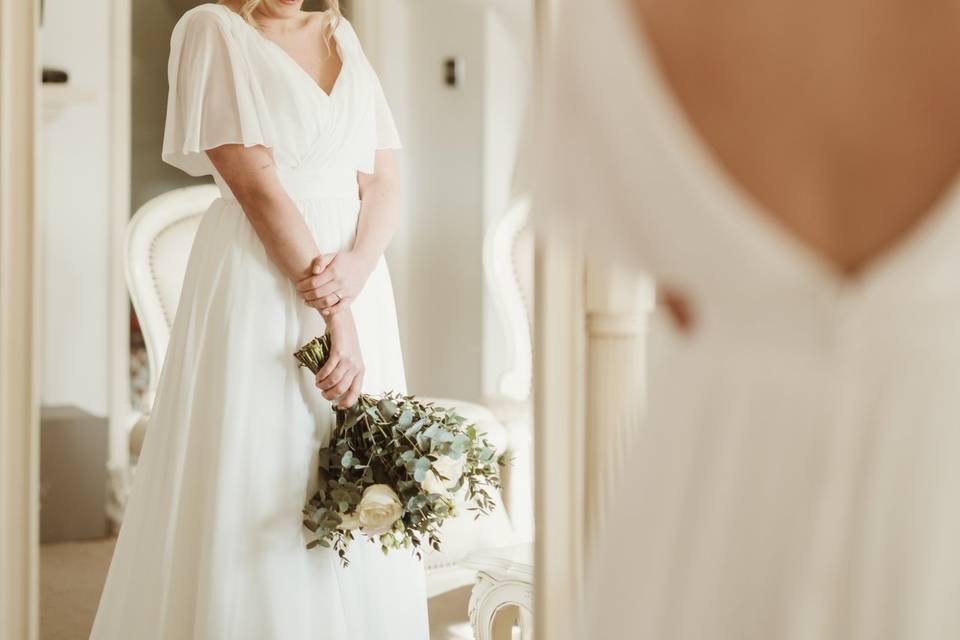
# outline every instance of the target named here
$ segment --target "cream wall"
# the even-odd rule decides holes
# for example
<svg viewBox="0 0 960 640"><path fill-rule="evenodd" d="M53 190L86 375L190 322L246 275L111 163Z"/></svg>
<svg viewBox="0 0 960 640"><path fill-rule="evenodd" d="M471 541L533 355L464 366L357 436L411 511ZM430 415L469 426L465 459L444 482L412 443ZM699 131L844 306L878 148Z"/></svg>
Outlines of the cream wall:
<svg viewBox="0 0 960 640"><path fill-rule="evenodd" d="M484 94L485 18L483 9L453 0L412 0L408 3L410 36L408 41L409 89L407 94L409 119L405 136L406 183L410 207L405 220L406 280L399 297L409 386L415 393L479 400L482 388L482 285ZM443 84L443 60L452 55L464 60L465 76L461 88L450 88Z"/></svg>
<svg viewBox="0 0 960 640"><path fill-rule="evenodd" d="M507 12L481 0L363 0L366 12L375 12L376 31L364 34L365 45L379 71L406 148L398 155L404 180L404 224L389 253L397 298L409 388L414 393L479 400L493 392L496 379L507 365L501 331L485 286L482 264L483 241L487 223L508 205L514 154L528 88L529 2L517 0ZM449 57L461 57L466 68L462 87L450 88L443 83L443 63Z"/></svg>
<svg viewBox="0 0 960 640"><path fill-rule="evenodd" d="M40 401L45 404L73 404L101 417L109 414L110 360L109 323L110 197L109 116L110 60L109 39L111 14L109 0L47 0L41 34L41 59L44 65L65 69L70 75L70 85L77 90L77 101L68 103L58 115L43 126L39 183L45 209L39 234L39 249L43 266L42 297L45 311L40 341L43 376Z"/></svg>
<svg viewBox="0 0 960 640"><path fill-rule="evenodd" d="M131 212L148 200L166 191L191 184L203 183L205 179L194 179L160 160L167 98L167 68L170 35L180 13L163 0L133 0L131 80L131 104L133 121L131 144Z"/></svg>

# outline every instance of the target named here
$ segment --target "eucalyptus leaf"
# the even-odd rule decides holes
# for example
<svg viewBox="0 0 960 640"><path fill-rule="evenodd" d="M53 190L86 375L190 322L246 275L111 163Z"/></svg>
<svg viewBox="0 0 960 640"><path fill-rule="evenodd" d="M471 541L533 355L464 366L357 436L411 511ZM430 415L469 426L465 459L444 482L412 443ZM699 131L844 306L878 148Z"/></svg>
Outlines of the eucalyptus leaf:
<svg viewBox="0 0 960 640"><path fill-rule="evenodd" d="M442 428L433 438L435 442L442 443L446 443L453 442L455 438L454 434Z"/></svg>
<svg viewBox="0 0 960 640"><path fill-rule="evenodd" d="M411 425L404 433L405 437L409 437L418 432L423 426L426 422L426 419L420 419Z"/></svg>
<svg viewBox="0 0 960 640"><path fill-rule="evenodd" d="M344 429L348 430L354 427L362 418L364 414L361 412L357 413L354 413L347 417L343 425Z"/></svg>
<svg viewBox="0 0 960 640"><path fill-rule="evenodd" d="M378 406L380 413L387 419L393 418L396 414L398 410L397 405L389 399L386 398L379 401Z"/></svg>

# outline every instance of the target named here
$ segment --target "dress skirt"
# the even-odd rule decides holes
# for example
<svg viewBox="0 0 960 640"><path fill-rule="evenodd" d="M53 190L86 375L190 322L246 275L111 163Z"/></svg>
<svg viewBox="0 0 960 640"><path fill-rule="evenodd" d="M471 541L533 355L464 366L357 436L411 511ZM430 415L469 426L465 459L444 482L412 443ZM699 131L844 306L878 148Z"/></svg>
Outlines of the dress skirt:
<svg viewBox="0 0 960 640"><path fill-rule="evenodd" d="M343 569L335 553L326 549L307 550L300 509L315 489L317 452L332 432L333 413L308 370L298 368L292 354L302 344L325 331L322 316L299 299L293 283L274 265L236 200L221 197L204 213L191 254L153 411L120 536L91 638L98 640L286 640L290 639L423 640L428 634L423 566L409 552L382 554L379 547L358 537L349 554L350 567ZM406 391L393 294L386 263L382 258L352 306L366 368L364 392ZM347 250L354 240L359 209L357 196L302 199L296 202L322 253Z"/></svg>

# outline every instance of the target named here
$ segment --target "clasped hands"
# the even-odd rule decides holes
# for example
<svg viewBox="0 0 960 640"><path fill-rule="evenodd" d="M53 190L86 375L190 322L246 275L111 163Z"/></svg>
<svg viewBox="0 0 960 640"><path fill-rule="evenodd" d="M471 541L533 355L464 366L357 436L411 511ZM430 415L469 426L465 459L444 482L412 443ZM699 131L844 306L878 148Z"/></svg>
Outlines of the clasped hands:
<svg viewBox="0 0 960 640"><path fill-rule="evenodd" d="M350 303L358 295L372 271L375 261L369 261L355 251L320 255L311 262L310 274L296 284L298 294L306 304L318 310L326 319L328 331L331 337L331 352L326 363L316 374L316 385L326 399L334 403L335 408L345 409L355 404L361 391L365 369L355 324L350 313L340 313L349 310Z"/></svg>
<svg viewBox="0 0 960 640"><path fill-rule="evenodd" d="M375 265L374 261L355 251L323 254L315 258L311 263L310 274L296 284L297 293L306 304L316 309L324 316L329 318L348 307L362 289Z"/></svg>

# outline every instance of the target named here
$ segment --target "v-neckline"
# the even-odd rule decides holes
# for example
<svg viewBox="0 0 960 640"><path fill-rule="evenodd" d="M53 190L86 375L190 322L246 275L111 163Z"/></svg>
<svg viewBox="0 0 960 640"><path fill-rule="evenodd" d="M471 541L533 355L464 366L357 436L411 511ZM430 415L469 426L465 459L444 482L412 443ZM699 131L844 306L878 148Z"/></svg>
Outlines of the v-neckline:
<svg viewBox="0 0 960 640"><path fill-rule="evenodd" d="M341 66L329 92L323 88L320 84L289 52L276 42L264 35L261 31L250 24L240 14L218 1L217 5L232 14L264 41L275 48L312 86L328 99L332 99L347 68L347 63L343 53L343 49L337 35L339 23L331 35L332 43L336 50Z"/></svg>
<svg viewBox="0 0 960 640"><path fill-rule="evenodd" d="M639 62L653 108L653 114L661 124L653 128L670 138L668 147L673 149L679 162L691 172L691 179L699 179L706 200L713 205L740 227L745 235L753 237L768 248L777 248L783 256L793 260L840 290L849 291L872 282L918 251L937 236L944 226L960 213L960 172L945 185L935 201L903 234L869 258L852 273L847 273L832 259L803 240L753 197L749 189L731 174L724 163L702 137L693 121L680 102L667 75L660 65L653 45L647 39L647 31L641 15L627 6L625 0L608 0L619 5L626 12L624 23L630 25L626 35L633 35L635 58Z"/></svg>

